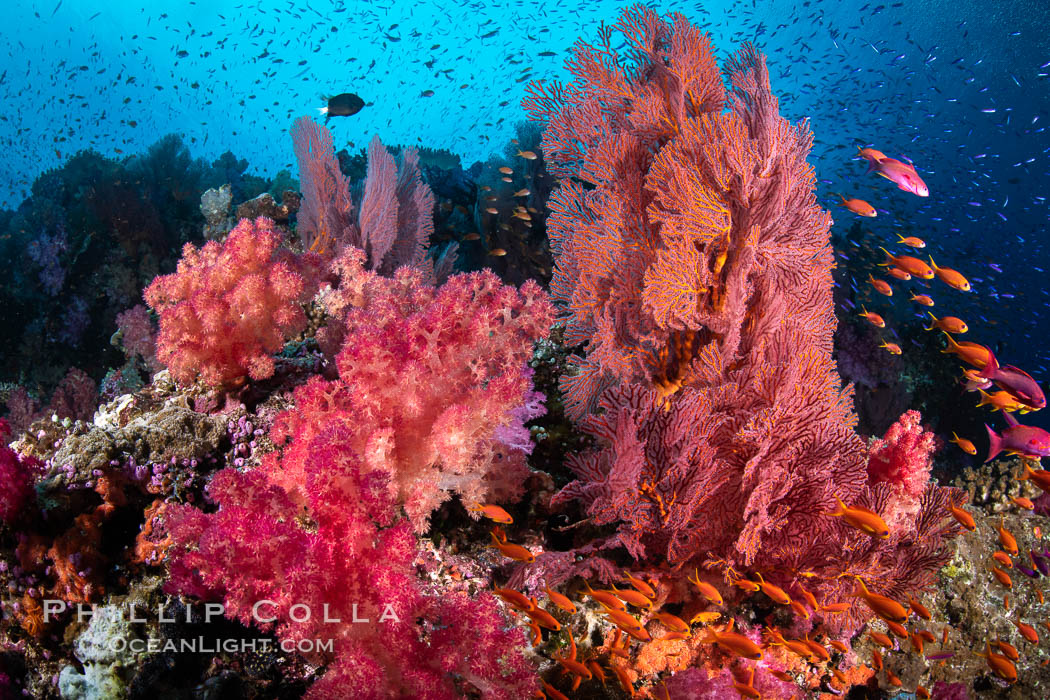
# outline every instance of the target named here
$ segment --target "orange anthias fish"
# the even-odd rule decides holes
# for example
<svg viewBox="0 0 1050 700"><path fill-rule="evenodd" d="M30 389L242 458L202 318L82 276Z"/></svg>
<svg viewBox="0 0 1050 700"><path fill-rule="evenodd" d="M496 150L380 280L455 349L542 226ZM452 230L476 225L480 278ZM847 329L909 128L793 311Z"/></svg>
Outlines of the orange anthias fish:
<svg viewBox="0 0 1050 700"><path fill-rule="evenodd" d="M723 605L723 598L715 587L712 584L699 580L698 568L695 571L695 578L687 578L687 580L695 585L701 594L705 598L709 601L717 605Z"/></svg>
<svg viewBox="0 0 1050 700"><path fill-rule="evenodd" d="M654 589L645 581L639 578L633 577L629 572L624 572L625 580L629 582L635 589L650 599L655 599L656 593Z"/></svg>
<svg viewBox="0 0 1050 700"><path fill-rule="evenodd" d="M531 611L534 607L532 601L523 594L515 590L507 588L497 588L492 589L494 593L512 606L524 612Z"/></svg>
<svg viewBox="0 0 1050 700"><path fill-rule="evenodd" d="M939 319L929 312L932 321L931 326L924 329L929 330L939 329L948 333L962 334L967 332L968 328L967 324L959 318L951 316L945 316Z"/></svg>
<svg viewBox="0 0 1050 700"><path fill-rule="evenodd" d="M972 532L976 530L976 525L974 519L967 511L950 503L945 506L946 507L946 508L956 521L966 529Z"/></svg>
<svg viewBox="0 0 1050 700"><path fill-rule="evenodd" d="M653 613L653 617L666 627L676 632L687 633L690 631L689 625L682 619L670 613L661 612Z"/></svg>
<svg viewBox="0 0 1050 700"><path fill-rule="evenodd" d="M605 592L613 594L629 605L650 610L652 609L652 600L637 590L626 589L622 590L613 585L613 589Z"/></svg>
<svg viewBox="0 0 1050 700"><path fill-rule="evenodd" d="M923 279L932 279L935 275L934 270L921 260L914 257L905 255L895 256L885 249L880 247L887 257L887 262L885 265L894 265L916 277Z"/></svg>
<svg viewBox="0 0 1050 700"><path fill-rule="evenodd" d="M995 675L1009 683L1014 683L1017 679L1017 670L1014 664L1004 655L992 652L990 642L986 642L986 653L976 653L977 656L984 657L987 661L989 667Z"/></svg>
<svg viewBox="0 0 1050 700"><path fill-rule="evenodd" d="M887 621L900 624L906 621L908 614L907 608L889 597L869 592L861 578L856 577L857 587L852 597L861 598L876 615Z"/></svg>
<svg viewBox="0 0 1050 700"><path fill-rule="evenodd" d="M707 636L703 639L703 643L715 643L734 654L752 660L758 660L763 658L762 647L743 635L733 632L734 620L731 620L725 630L720 632L709 628Z"/></svg>
<svg viewBox="0 0 1050 700"><path fill-rule="evenodd" d="M912 611L921 618L928 621L931 620L931 614L927 608L918 601L911 597L908 598L909 606Z"/></svg>
<svg viewBox="0 0 1050 700"><path fill-rule="evenodd" d="M1000 639L995 642L1001 653L1012 661L1019 661L1019 651L1012 644Z"/></svg>
<svg viewBox="0 0 1050 700"><path fill-rule="evenodd" d="M1034 510L1034 503L1028 498L1021 496L1017 496L1015 497L1011 497L1011 501L1020 507L1029 510Z"/></svg>
<svg viewBox="0 0 1050 700"><path fill-rule="evenodd" d="M467 509L470 511L480 513L485 517L495 522L503 524L513 524L513 518L504 509L497 505L483 505L479 503Z"/></svg>
<svg viewBox="0 0 1050 700"><path fill-rule="evenodd" d="M877 217L877 212L874 207L864 200L856 198L847 199L839 193L842 205L850 211L861 216L868 217Z"/></svg>
<svg viewBox="0 0 1050 700"><path fill-rule="evenodd" d="M922 239L915 237L907 237L901 236L898 232L899 243L914 248L921 249L926 247L926 243Z"/></svg>
<svg viewBox="0 0 1050 700"><path fill-rule="evenodd" d="M932 268L939 279L955 289L962 291L971 291L971 286L968 280L961 274L955 270L950 268L938 267L930 255L930 261Z"/></svg>
<svg viewBox="0 0 1050 700"><path fill-rule="evenodd" d="M757 573L759 580L759 585L762 592L768 597L775 602L782 605L790 605L792 600L788 594L780 587L764 581L761 573Z"/></svg>
<svg viewBox="0 0 1050 700"><path fill-rule="evenodd" d="M862 313L859 313L860 317L864 318L870 323L876 327L881 328L885 328L885 321L879 314L872 312L868 312L864 306L862 306Z"/></svg>
<svg viewBox="0 0 1050 700"><path fill-rule="evenodd" d="M993 574L1000 584L1007 588L1012 589L1012 579L1006 572L992 565L991 569Z"/></svg>
<svg viewBox="0 0 1050 700"><path fill-rule="evenodd" d="M972 442L964 438L959 437L955 432L952 432L953 438L948 441L956 444L965 452L972 455L976 455L977 451L976 448Z"/></svg>
<svg viewBox="0 0 1050 700"><path fill-rule="evenodd" d="M992 353L990 349L980 344L963 341L964 342L956 342L951 335L944 333L948 343L948 347L941 352L946 353L955 354L962 360L967 363L980 369L984 369Z"/></svg>
<svg viewBox="0 0 1050 700"><path fill-rule="evenodd" d="M883 519L875 512L859 506L847 506L836 496L836 510L826 515L837 517L842 517L845 523L874 538L885 539L889 537L889 528Z"/></svg>
<svg viewBox="0 0 1050 700"><path fill-rule="evenodd" d="M918 295L912 293L910 298L911 300L928 307L931 307L935 305L934 300L929 296L924 294Z"/></svg>
<svg viewBox="0 0 1050 700"><path fill-rule="evenodd" d="M698 613L691 619L690 624L694 624L698 623L703 624L707 624L716 620L720 617L721 613L717 611L703 611Z"/></svg>
<svg viewBox="0 0 1050 700"><path fill-rule="evenodd" d="M1033 409L1019 401L1013 396L1005 391L1000 391L990 394L980 389L981 400L976 407L988 406L993 410L999 410L1009 412L1014 412L1019 410L1023 413L1026 413Z"/></svg>
<svg viewBox="0 0 1050 700"><path fill-rule="evenodd" d="M566 596L553 590L548 587L545 587L545 591L549 599L555 606L571 614L576 613L576 608L573 602Z"/></svg>
<svg viewBox="0 0 1050 700"><path fill-rule="evenodd" d="M868 173L874 170L878 162L886 158L885 154L873 148L863 148L857 145L858 152L857 156L868 161L869 165Z"/></svg>
<svg viewBox="0 0 1050 700"><path fill-rule="evenodd" d="M890 637L883 633L872 630L868 630L867 634L872 641L886 649L893 649L894 643Z"/></svg>
<svg viewBox="0 0 1050 700"><path fill-rule="evenodd" d="M749 671L748 679L746 683L741 681L735 680L733 686L742 698L746 698L758 700L762 697L760 692L754 686L754 680L755 670L753 666Z"/></svg>
<svg viewBox="0 0 1050 700"><path fill-rule="evenodd" d="M993 559L1002 566L1006 568L1013 568L1013 564L1011 559L1009 555L1005 552L1001 551L997 551L992 554Z"/></svg>
<svg viewBox="0 0 1050 700"><path fill-rule="evenodd" d="M887 268L886 272L891 276L897 279L904 281L908 281L912 279L912 277L909 273L894 266L892 266Z"/></svg>
<svg viewBox="0 0 1050 700"><path fill-rule="evenodd" d="M615 595L611 592L601 590L597 591L593 590L587 582L587 592L583 594L590 597L606 608L619 611L626 611L626 605Z"/></svg>
<svg viewBox="0 0 1050 700"><path fill-rule="evenodd" d="M998 528L999 539L1003 549L1004 550L1014 556L1018 556L1018 546L1015 538L1005 527L1004 519L1001 515L1001 521L999 529Z"/></svg>
<svg viewBox="0 0 1050 700"><path fill-rule="evenodd" d="M813 652L805 642L801 640L789 640L784 637L780 631L774 628L767 629L767 634L770 639L769 644L773 646L782 646L803 659L810 660L814 657Z"/></svg>
<svg viewBox="0 0 1050 700"><path fill-rule="evenodd" d="M505 556L514 560L526 563L531 563L535 561L535 556L527 549L519 545L501 541L493 532L492 537L495 547Z"/></svg>
<svg viewBox="0 0 1050 700"><path fill-rule="evenodd" d="M884 341L877 347L884 348L891 354L896 355L902 355L902 350L898 344L894 343L888 343Z"/></svg>
<svg viewBox="0 0 1050 700"><path fill-rule="evenodd" d="M877 292L886 296L892 296L893 292L889 284L885 281L881 279L876 279L869 273L869 281Z"/></svg>
<svg viewBox="0 0 1050 700"><path fill-rule="evenodd" d="M1030 480L1034 482L1036 486L1045 492L1050 492L1050 471L1044 470L1034 471L1025 463L1023 474L1016 478L1021 481Z"/></svg>
<svg viewBox="0 0 1050 700"><path fill-rule="evenodd" d="M1035 628L1023 622L1018 620L1012 622L1017 628L1020 634L1031 643L1035 644L1039 644L1039 637Z"/></svg>

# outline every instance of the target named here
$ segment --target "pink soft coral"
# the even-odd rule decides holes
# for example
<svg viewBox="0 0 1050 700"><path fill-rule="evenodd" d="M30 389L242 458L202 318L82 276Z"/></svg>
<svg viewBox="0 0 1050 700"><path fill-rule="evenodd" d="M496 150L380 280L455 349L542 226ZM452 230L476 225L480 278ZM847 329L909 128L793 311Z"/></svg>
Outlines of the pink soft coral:
<svg viewBox="0 0 1050 700"><path fill-rule="evenodd" d="M364 269L362 252L351 248L343 257L341 290L349 294L343 321L347 339L337 356L338 382L313 381L296 392L297 409L277 422L275 442L323 416L346 418L356 451L373 466L385 471L418 532L426 531L429 513L454 492L469 502L491 499L506 500L517 496L527 470L524 461L528 441L522 435L522 420L539 414L526 363L534 340L547 334L554 312L543 291L530 281L519 290L503 285L491 271L455 275L437 289L429 284L423 270L401 267L391 279ZM289 456L282 479L290 492L301 482L301 462Z"/></svg>
<svg viewBox="0 0 1050 700"><path fill-rule="evenodd" d="M921 415L918 411L912 410L903 414L887 431L884 438L873 441L869 449L868 473L871 484L888 482L908 498L918 499L929 480L932 453L936 450L936 436L931 432L925 432L921 424Z"/></svg>
<svg viewBox="0 0 1050 700"><path fill-rule="evenodd" d="M235 385L247 375L256 380L271 377L275 369L271 355L281 348L286 339L306 328L306 318L301 305L316 292L319 261L313 254L296 255L281 247L282 235L269 219L241 220L223 243L209 242L200 250L187 243L175 273L156 278L144 292L145 301L160 314L160 329L157 344L157 356L178 383L191 384L198 375L208 384L220 386Z"/></svg>

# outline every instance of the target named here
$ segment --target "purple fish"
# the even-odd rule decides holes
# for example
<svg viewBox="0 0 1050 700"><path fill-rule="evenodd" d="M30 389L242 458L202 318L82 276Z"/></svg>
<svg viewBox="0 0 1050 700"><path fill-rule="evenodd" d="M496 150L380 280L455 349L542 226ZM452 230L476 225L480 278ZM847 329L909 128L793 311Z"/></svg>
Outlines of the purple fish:
<svg viewBox="0 0 1050 700"><path fill-rule="evenodd" d="M986 462L991 460L1002 451L1031 458L1038 458L1050 456L1050 432L1035 426L1020 425L1011 413L1001 412L1008 425L1001 435L986 424L990 442L989 453Z"/></svg>
<svg viewBox="0 0 1050 700"><path fill-rule="evenodd" d="M1048 563L1047 558L1031 549L1030 554L1031 560L1042 575L1050 577L1050 563Z"/></svg>
<svg viewBox="0 0 1050 700"><path fill-rule="evenodd" d="M1040 576L1039 572L1021 565L1019 563L1015 565L1015 569L1023 573L1027 576L1031 578L1036 578Z"/></svg>
<svg viewBox="0 0 1050 700"><path fill-rule="evenodd" d="M1044 392L1038 384L1029 374L1014 366L1009 366L1000 367L993 353L989 351L989 357L986 365L979 376L992 380L1021 403L1034 409L1043 409L1046 405L1046 400Z"/></svg>

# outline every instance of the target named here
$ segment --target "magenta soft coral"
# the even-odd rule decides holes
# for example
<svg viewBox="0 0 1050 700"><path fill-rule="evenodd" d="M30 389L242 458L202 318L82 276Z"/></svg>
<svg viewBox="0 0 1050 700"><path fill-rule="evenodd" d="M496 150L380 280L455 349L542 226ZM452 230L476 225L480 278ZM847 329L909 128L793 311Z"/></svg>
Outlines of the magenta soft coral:
<svg viewBox="0 0 1050 700"><path fill-rule="evenodd" d="M274 374L273 353L277 352L288 338L306 327L306 318L301 305L316 292L320 261L314 254L297 255L281 247L282 235L268 218L241 221L222 244L208 241L200 250L187 243L175 273L156 278L144 292L145 301L160 314L160 329L157 341L157 359L167 366L173 378L182 385L192 383L199 375L208 385L231 386L248 376L258 381Z"/></svg>
<svg viewBox="0 0 1050 700"><path fill-rule="evenodd" d="M0 523L12 524L21 514L26 506L34 497L33 484L34 478L44 464L33 457L20 454L5 444L11 433L11 428L5 419L0 418Z"/></svg>
<svg viewBox="0 0 1050 700"><path fill-rule="evenodd" d="M165 590L224 602L227 616L273 630L284 641L333 640L331 651L306 654L312 663L329 665L325 675L308 691L309 698L460 698L471 688L494 700L527 697L535 685L535 670L523 655L525 639L520 628L510 628L489 593L472 599L462 594L426 595L413 567L418 548L410 521L399 514L387 473L358 451L349 415L337 408L329 420L288 423L293 441L282 457L275 452L257 469L244 473L229 468L215 475L207 491L219 508L209 515L189 506L173 507L165 525L176 543L169 550L171 576ZM316 383L308 390L319 400L321 385ZM288 466L296 486L290 493ZM304 396L314 409L323 405Z"/></svg>

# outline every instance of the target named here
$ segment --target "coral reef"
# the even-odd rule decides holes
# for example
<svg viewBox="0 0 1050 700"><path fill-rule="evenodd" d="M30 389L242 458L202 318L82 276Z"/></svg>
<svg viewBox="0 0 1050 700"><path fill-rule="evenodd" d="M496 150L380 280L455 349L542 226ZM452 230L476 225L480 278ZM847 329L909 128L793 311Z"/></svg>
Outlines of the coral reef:
<svg viewBox="0 0 1050 700"><path fill-rule="evenodd" d="M1037 518L1050 512L1049 475L1024 460L1001 460L946 477L966 456L964 440L944 449L945 428L975 424L980 414L961 404L938 340L912 320L898 326L905 357L891 357L856 311L873 293L844 284L831 247L831 218L816 199L810 126L781 118L764 56L747 44L719 66L710 39L684 17L636 4L571 51L571 83L531 83L524 122L501 154L466 168L450 153L384 146L377 135L360 152L334 151L332 132L303 116L290 128L302 189L283 171L271 182L246 174L249 164L228 152L210 164L194 159L176 136L119 162L86 152L41 177L24 206L0 218L0 254L27 259L0 286L0 320L14 321L1 388L9 410L0 432L0 696L91 698L149 697L342 698L730 698L1037 697L1046 696L1048 657L1039 644L1050 558ZM869 249L873 235L857 226L841 244ZM841 267L873 263L866 249Z"/></svg>

